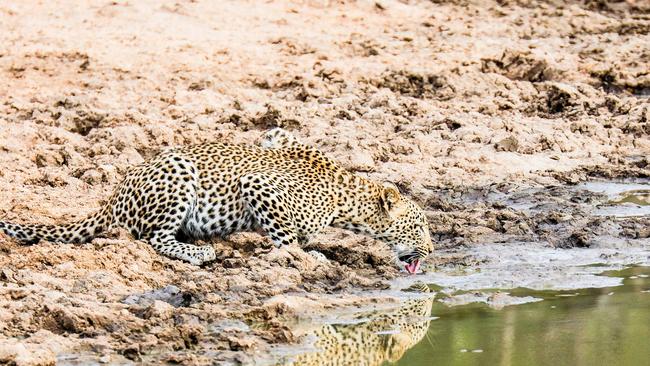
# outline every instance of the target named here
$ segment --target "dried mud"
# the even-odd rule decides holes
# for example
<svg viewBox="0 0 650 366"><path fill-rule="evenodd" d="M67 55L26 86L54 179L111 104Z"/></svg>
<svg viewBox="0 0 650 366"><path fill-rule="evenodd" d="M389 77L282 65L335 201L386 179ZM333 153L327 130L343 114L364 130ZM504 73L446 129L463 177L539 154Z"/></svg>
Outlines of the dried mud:
<svg viewBox="0 0 650 366"><path fill-rule="evenodd" d="M95 1L15 2L0 4L0 219L19 222L62 223L91 213L106 199L127 168L170 146L216 141L253 144L265 128L281 125L357 173L375 179L392 181L427 210L433 236L444 255L433 255L426 270L447 264L472 266L476 264L463 250L491 242L541 242L561 248L628 245L649 240L648 217L614 218L593 216L593 207L607 197L570 188L590 178L623 179L650 177L650 50L650 7L639 1L380 1L376 2L320 1L294 2ZM158 256L149 246L118 230L84 245L40 244L26 247L0 236L0 363L20 365L97 362L118 363L131 361L207 364L262 362L270 346L302 341L283 321L305 313L378 301L358 294L365 289L383 289L402 274L390 264L390 252L381 243L340 231L324 233L304 248L275 249L261 235L247 234L208 243L217 249L218 261L201 268ZM329 259L320 261L305 253L318 250Z"/></svg>

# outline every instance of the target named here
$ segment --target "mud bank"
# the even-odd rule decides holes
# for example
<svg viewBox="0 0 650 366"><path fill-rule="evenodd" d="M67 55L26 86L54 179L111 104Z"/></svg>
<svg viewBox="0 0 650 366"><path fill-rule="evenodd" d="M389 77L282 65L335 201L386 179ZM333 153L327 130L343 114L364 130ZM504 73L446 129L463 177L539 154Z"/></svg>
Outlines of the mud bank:
<svg viewBox="0 0 650 366"><path fill-rule="evenodd" d="M650 234L647 217L618 218L594 215L594 203L607 201L605 195L575 190L570 186L593 178L649 178L650 125L648 55L649 8L640 2L470 1L213 2L91 1L82 3L62 0L44 3L25 1L0 4L0 217L4 220L29 223L63 223L88 214L100 206L129 167L169 146L218 141L253 144L264 129L280 125L365 177L392 181L426 209L440 254L432 256L426 271L452 266L474 267L487 260L473 253L487 243L540 243L548 248L617 246L623 252L644 246ZM161 257L146 245L117 230L86 245L41 244L25 247L0 236L0 363L27 365L63 363L160 361L187 364L244 363L265 358L273 344L299 344L302 340L282 320L343 306L364 306L377 301L361 291L384 289L403 276L391 265L387 248L368 239L332 230L303 248L322 252L329 260L319 262L299 248L273 249L264 237L248 234L210 243L220 255L215 263L199 268Z"/></svg>

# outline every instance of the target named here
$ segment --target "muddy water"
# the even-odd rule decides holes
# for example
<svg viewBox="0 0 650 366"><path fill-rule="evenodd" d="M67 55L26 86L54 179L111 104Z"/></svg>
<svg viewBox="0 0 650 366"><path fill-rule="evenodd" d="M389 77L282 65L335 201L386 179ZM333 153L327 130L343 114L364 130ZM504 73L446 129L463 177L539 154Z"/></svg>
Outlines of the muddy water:
<svg viewBox="0 0 650 366"><path fill-rule="evenodd" d="M624 278L623 285L615 287L573 290L569 291L533 291L525 289L509 290L512 296L533 296L544 301L506 307L500 310L493 309L484 304L471 304L462 306L448 307L437 302L433 305L432 314L440 318L431 322L426 337L406 352L397 365L427 365L648 365L650 355L650 267L635 267L610 273L606 275Z"/></svg>
<svg viewBox="0 0 650 366"><path fill-rule="evenodd" d="M604 204L598 207L594 214L604 216L643 216L650 215L650 184L646 183L598 182L589 182L578 185L578 188L600 193L607 195L608 201Z"/></svg>
<svg viewBox="0 0 650 366"><path fill-rule="evenodd" d="M629 203L638 205L643 206L650 206L650 190L636 190L634 191L629 191L624 193L619 199L612 201L612 203L620 204Z"/></svg>
<svg viewBox="0 0 650 366"><path fill-rule="evenodd" d="M621 286L558 291L539 291L522 288L508 290L511 305L518 303L515 299L528 299L526 304L491 307L483 303L452 306L445 305L451 297L470 295L467 291L449 293L443 288L431 284L431 289L442 290L435 295L406 300L401 308L379 312L358 314L353 318L318 326L310 331L316 342L302 354L284 359L280 364L287 365L428 365L647 365L650 354L650 267L633 267L618 271L605 272L603 276L622 278ZM489 294L497 291L482 291Z"/></svg>

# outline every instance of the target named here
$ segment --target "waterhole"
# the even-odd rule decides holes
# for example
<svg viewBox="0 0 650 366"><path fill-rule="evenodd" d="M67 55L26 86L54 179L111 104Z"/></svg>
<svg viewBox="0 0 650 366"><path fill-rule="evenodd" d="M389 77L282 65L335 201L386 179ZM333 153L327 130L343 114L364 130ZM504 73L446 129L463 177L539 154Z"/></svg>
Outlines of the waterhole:
<svg viewBox="0 0 650 366"><path fill-rule="evenodd" d="M307 351L297 356L284 359L280 364L291 365L319 364L324 365L480 365L647 365L650 334L650 267L632 267L619 271L604 272L603 276L622 278L621 286L553 291L518 288L507 291L511 300L496 306L477 295L477 301L465 305L447 306L448 298L458 295L438 293L405 300L402 307L388 311L359 314L355 321L334 322L317 326L310 332L316 340ZM496 290L487 296L499 296ZM516 299L528 299L518 305ZM459 295L474 296L469 291Z"/></svg>

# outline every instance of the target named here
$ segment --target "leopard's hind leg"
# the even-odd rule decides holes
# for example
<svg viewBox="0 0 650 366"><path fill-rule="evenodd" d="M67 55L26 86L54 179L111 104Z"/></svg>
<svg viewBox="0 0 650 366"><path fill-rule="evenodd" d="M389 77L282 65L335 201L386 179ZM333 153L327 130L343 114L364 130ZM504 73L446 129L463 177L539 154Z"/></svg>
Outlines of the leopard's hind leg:
<svg viewBox="0 0 650 366"><path fill-rule="evenodd" d="M111 201L114 212L114 216L119 226L125 227L137 237L147 240L158 253L174 258L180 259L196 265L213 260L216 256L212 246L201 246L180 242L176 238L188 217L195 210L197 202L198 173L192 162L174 153L169 153L142 167L127 177Z"/></svg>

